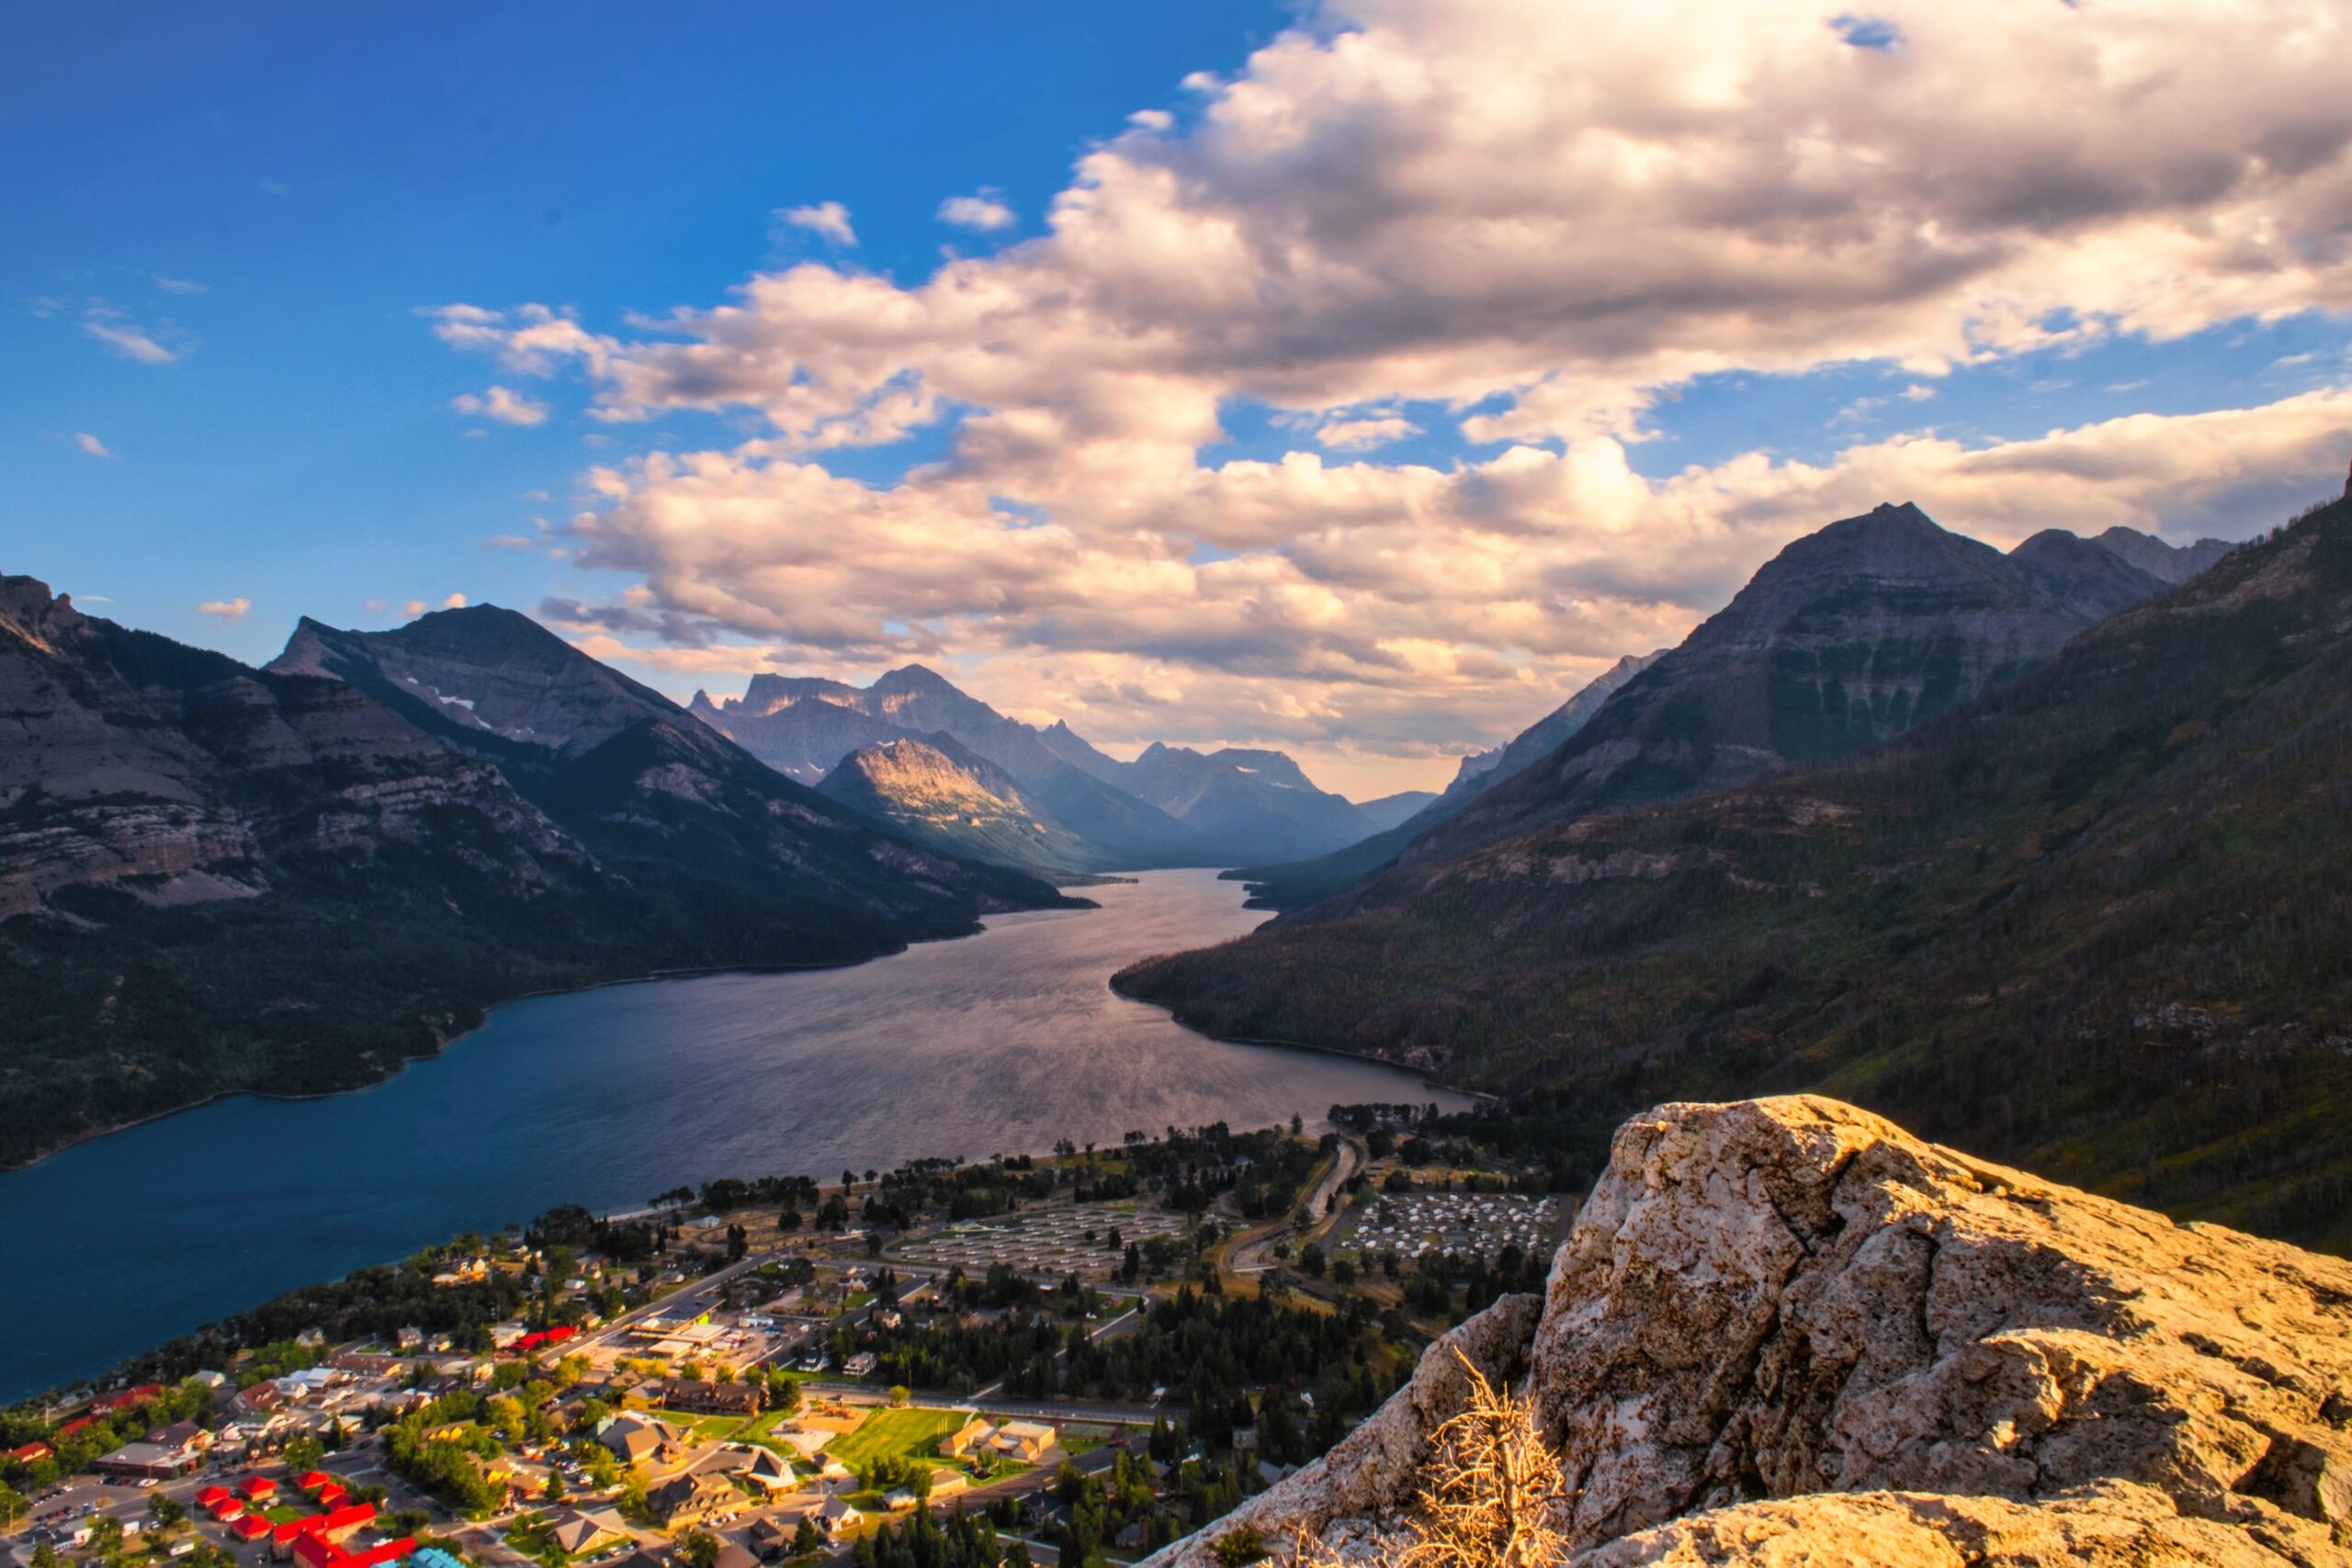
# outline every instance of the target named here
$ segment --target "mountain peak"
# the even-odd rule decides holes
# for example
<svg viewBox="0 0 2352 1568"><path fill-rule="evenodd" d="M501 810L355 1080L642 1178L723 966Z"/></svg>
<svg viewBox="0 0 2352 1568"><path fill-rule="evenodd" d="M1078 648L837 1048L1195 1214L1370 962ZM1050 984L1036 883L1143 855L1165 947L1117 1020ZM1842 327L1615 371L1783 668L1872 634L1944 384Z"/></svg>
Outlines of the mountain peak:
<svg viewBox="0 0 2352 1568"><path fill-rule="evenodd" d="M906 693L953 693L959 695L965 694L944 677L919 663L912 663L887 672L876 680L869 688L871 692L886 695Z"/></svg>

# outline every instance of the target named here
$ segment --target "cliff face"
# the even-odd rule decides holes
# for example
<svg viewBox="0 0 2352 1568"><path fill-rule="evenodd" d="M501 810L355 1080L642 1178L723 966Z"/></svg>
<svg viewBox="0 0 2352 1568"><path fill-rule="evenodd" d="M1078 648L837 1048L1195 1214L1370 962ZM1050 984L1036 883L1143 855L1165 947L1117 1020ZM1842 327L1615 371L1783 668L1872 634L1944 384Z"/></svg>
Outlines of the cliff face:
<svg viewBox="0 0 2352 1568"><path fill-rule="evenodd" d="M1411 1385L1319 1462L1154 1561L1155 1568L1208 1568L1217 1536L1246 1525L1276 1544L1305 1529L1346 1556L1368 1556L1404 1524L1435 1428L1462 1406L1467 1386L1451 1351L1522 1391L1559 1457L1567 1500L1558 1521L1572 1562L1596 1568L1653 1563L2064 1562L2352 1563L2352 1265L2214 1226L2186 1225L1916 1140L1883 1120L1832 1100L1804 1097L1712 1105L1666 1105L1619 1131L1611 1164L1557 1258L1545 1296L1501 1302L1432 1350Z"/></svg>

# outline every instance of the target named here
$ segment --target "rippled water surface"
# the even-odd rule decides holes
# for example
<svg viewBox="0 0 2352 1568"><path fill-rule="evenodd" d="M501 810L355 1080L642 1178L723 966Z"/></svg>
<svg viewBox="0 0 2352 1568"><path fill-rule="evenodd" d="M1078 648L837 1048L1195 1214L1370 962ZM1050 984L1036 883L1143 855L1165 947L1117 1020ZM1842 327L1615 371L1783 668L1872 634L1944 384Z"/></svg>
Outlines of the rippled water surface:
<svg viewBox="0 0 2352 1568"><path fill-rule="evenodd" d="M1162 1010L1113 997L1107 976L1136 957L1237 937L1263 917L1241 908L1241 887L1204 871L1148 874L1140 883L1085 890L1102 908L997 917L985 933L846 969L651 982L525 1001L497 1010L484 1028L379 1089L311 1101L228 1100L92 1142L0 1180L0 1400L100 1369L137 1349L287 1289L571 1201L606 1210L637 1206L657 1191L717 1176L863 1171L928 1155L977 1158L1220 1120L1250 1127L1354 1100L1458 1100L1402 1072L1336 1056L1217 1043L1179 1028Z"/></svg>

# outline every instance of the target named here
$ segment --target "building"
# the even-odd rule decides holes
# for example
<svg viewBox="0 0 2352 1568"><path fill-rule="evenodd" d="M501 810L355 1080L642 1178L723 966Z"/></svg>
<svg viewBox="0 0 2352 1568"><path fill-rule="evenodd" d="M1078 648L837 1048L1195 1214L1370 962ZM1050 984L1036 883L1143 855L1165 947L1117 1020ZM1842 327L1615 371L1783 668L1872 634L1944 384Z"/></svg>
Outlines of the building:
<svg viewBox="0 0 2352 1568"><path fill-rule="evenodd" d="M668 1407L714 1415L750 1416L759 1414L764 1404L763 1390L761 1384L747 1382L729 1383L691 1379L674 1379L666 1383L662 1401Z"/></svg>
<svg viewBox="0 0 2352 1568"><path fill-rule="evenodd" d="M618 1515L608 1509L565 1510L550 1517L548 1532L550 1538L566 1554L575 1556L592 1551L604 1542L627 1537L627 1529Z"/></svg>
<svg viewBox="0 0 2352 1568"><path fill-rule="evenodd" d="M665 1527L672 1529L705 1522L718 1515L734 1512L745 1499L723 1476L707 1472L677 1477L648 1494L648 1506Z"/></svg>
<svg viewBox="0 0 2352 1568"><path fill-rule="evenodd" d="M723 1546L715 1560L713 1568L759 1568L759 1560L744 1546L729 1543Z"/></svg>
<svg viewBox="0 0 2352 1568"><path fill-rule="evenodd" d="M990 1445L999 1454L1027 1463L1035 1463L1057 1445L1057 1434L1051 1426L1036 1422L1011 1421L996 1431Z"/></svg>
<svg viewBox="0 0 2352 1568"><path fill-rule="evenodd" d="M22 1465L29 1465L53 1457L53 1450L44 1442L36 1440L25 1444L8 1452L6 1456L9 1460Z"/></svg>
<svg viewBox="0 0 2352 1568"><path fill-rule="evenodd" d="M625 1416L610 1419L598 1433L599 1441L625 1463L632 1465L659 1459L684 1450L688 1434L671 1424L633 1416Z"/></svg>
<svg viewBox="0 0 2352 1568"><path fill-rule="evenodd" d="M256 1474L249 1476L238 1485L237 1492L249 1503L257 1503L274 1496L277 1489L277 1483L272 1478Z"/></svg>
<svg viewBox="0 0 2352 1568"><path fill-rule="evenodd" d="M988 1445L995 1436L995 1427L975 1412L965 1424L943 1440L942 1450L948 1458L962 1458Z"/></svg>
<svg viewBox="0 0 2352 1568"><path fill-rule="evenodd" d="M198 1457L190 1451L150 1441L130 1443L92 1461L92 1468L101 1474L157 1482L172 1480L194 1470Z"/></svg>
<svg viewBox="0 0 2352 1568"><path fill-rule="evenodd" d="M791 1465L772 1450L758 1448L736 1475L773 1494L789 1489L797 1483L797 1475Z"/></svg>

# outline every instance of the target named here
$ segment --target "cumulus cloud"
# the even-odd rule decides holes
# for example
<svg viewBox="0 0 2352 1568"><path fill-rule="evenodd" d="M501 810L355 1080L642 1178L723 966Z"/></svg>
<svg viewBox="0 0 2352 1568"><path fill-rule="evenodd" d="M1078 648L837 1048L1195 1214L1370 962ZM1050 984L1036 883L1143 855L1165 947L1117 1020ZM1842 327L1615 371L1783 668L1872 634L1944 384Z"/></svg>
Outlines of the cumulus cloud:
<svg viewBox="0 0 2352 1568"><path fill-rule="evenodd" d="M461 394L452 400L451 407L458 412L484 417L513 425L535 426L546 421L548 411L547 405L501 385L492 385L481 394Z"/></svg>
<svg viewBox="0 0 2352 1568"><path fill-rule="evenodd" d="M1913 0L1839 15L1794 0L1673 0L1634 8L1587 0L1325 0L1229 75L1193 74L1183 121L1149 110L1083 155L1038 236L908 281L806 259L752 275L718 302L608 331L541 305L441 307L434 331L525 376L578 373L609 422L689 409L749 412L765 427L734 448L652 457L592 472L593 502L569 525L582 563L636 574L661 631L829 670L951 649L981 658L984 695L1121 738L1270 739L1421 757L1509 732L1617 654L1672 641L1791 536L1883 499L1911 499L1988 538L2055 523L2242 533L2273 520L2287 492L2340 467L2343 393L1975 447L1917 433L1870 440L1815 468L1756 454L1653 481L1626 461L1661 400L1699 377L1878 364L1898 379L1856 419L1920 402L1952 367L2069 353L2125 333L2165 341L2225 321L2352 308L2352 100L2339 91L2346 19L2301 0L2065 7L2004 0L1962 8ZM898 439L955 413L948 456L880 486L829 473L827 450ZM1452 409L1462 437L1499 450L1446 469L1356 456L1405 434L1405 407ZM1233 403L1287 412L1319 450L1204 466ZM848 214L831 203L781 216L806 226L849 243Z"/></svg>
<svg viewBox="0 0 2352 1568"><path fill-rule="evenodd" d="M1016 213L1001 199L1001 194L990 187L984 187L975 195L952 197L942 202L935 214L941 220L961 227L985 231L991 231L1012 227L1017 220Z"/></svg>
<svg viewBox="0 0 2352 1568"><path fill-rule="evenodd" d="M840 201L830 201L780 210L775 215L782 223L814 232L834 243L845 247L854 246L858 243L847 209Z"/></svg>
<svg viewBox="0 0 2352 1568"><path fill-rule="evenodd" d="M74 436L74 440L78 448L86 454L100 458L112 458L115 455L96 435L86 432L78 432Z"/></svg>
<svg viewBox="0 0 2352 1568"><path fill-rule="evenodd" d="M218 599L202 602L197 607L198 613L229 622L240 621L251 609L251 601L243 595L229 599Z"/></svg>

